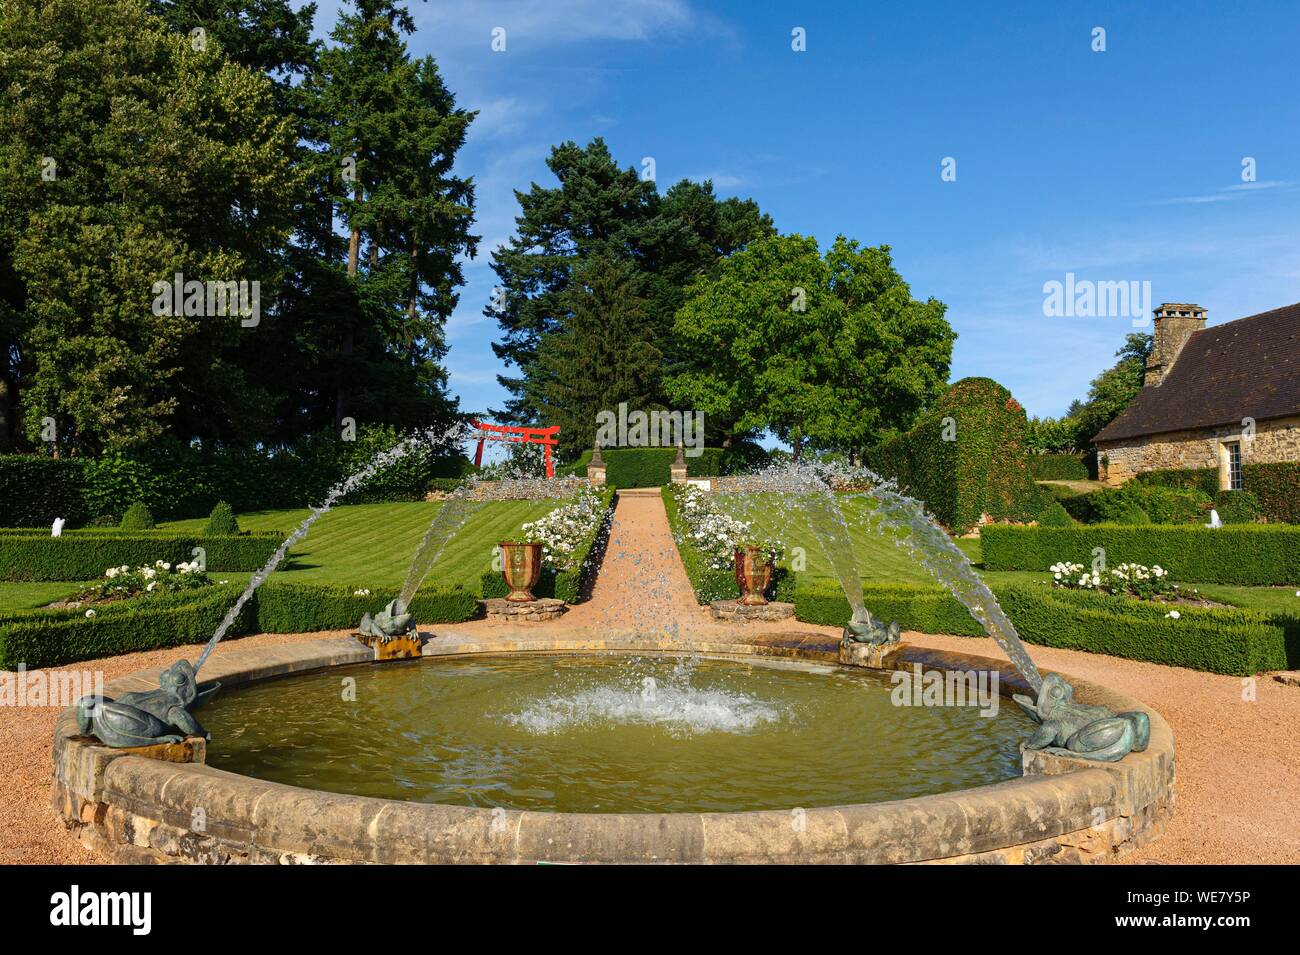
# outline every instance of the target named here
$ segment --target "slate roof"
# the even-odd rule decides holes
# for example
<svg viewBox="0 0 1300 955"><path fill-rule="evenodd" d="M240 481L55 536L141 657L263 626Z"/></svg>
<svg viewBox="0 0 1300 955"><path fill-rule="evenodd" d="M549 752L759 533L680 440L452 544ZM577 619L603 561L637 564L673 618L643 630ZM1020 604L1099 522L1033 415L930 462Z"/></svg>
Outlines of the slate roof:
<svg viewBox="0 0 1300 955"><path fill-rule="evenodd" d="M1143 387L1127 409L1095 436L1095 441L1104 442L1227 424L1239 424L1247 416L1259 421L1300 414L1300 303L1298 303L1193 332L1160 386Z"/></svg>

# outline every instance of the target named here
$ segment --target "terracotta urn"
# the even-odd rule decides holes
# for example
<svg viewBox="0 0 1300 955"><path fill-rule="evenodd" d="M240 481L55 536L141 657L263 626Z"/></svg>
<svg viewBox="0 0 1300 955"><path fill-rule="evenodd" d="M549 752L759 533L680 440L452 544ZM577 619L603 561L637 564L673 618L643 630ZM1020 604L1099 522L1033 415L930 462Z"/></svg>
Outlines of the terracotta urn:
<svg viewBox="0 0 1300 955"><path fill-rule="evenodd" d="M513 602L530 602L536 599L530 590L539 582L542 567L543 547L541 543L531 542L503 542L499 544L502 557L502 575L511 592L504 599Z"/></svg>
<svg viewBox="0 0 1300 955"><path fill-rule="evenodd" d="M757 545L749 545L743 548L737 548L734 553L734 569L736 581L741 593L740 604L748 606L760 606L768 603L765 592L770 583L774 570L772 563L767 557L764 548Z"/></svg>

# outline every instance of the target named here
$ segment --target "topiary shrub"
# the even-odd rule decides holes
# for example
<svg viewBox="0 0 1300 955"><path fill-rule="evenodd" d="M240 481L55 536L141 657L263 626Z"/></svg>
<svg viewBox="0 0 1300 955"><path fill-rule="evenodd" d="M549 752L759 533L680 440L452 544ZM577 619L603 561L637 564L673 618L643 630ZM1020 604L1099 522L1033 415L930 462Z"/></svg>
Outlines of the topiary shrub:
<svg viewBox="0 0 1300 955"><path fill-rule="evenodd" d="M1259 500L1252 492L1245 490L1220 491L1215 497L1214 506L1218 513L1222 522L1226 524L1245 524L1257 522L1262 512Z"/></svg>
<svg viewBox="0 0 1300 955"><path fill-rule="evenodd" d="M1074 520L1059 501L1054 501L1041 511L1038 517L1038 525L1045 527L1074 527Z"/></svg>
<svg viewBox="0 0 1300 955"><path fill-rule="evenodd" d="M211 512L203 533L210 536L235 535L240 534L240 529L234 513L230 505L224 501L219 501Z"/></svg>
<svg viewBox="0 0 1300 955"><path fill-rule="evenodd" d="M1152 523L1151 519L1147 513L1139 506L1135 504L1129 504L1121 513L1118 518L1117 523L1129 526L1144 525L1148 525Z"/></svg>
<svg viewBox="0 0 1300 955"><path fill-rule="evenodd" d="M156 525L152 514L147 506L138 501L127 508L119 525L120 529L126 531L137 531L154 529Z"/></svg>
<svg viewBox="0 0 1300 955"><path fill-rule="evenodd" d="M973 528L985 512L996 519L1029 521L1041 510L1043 496L1035 484L1026 445L1026 415L1007 389L988 378L967 378L953 384L911 431L881 444L866 455L866 465L887 478L895 478L903 491L923 501L936 518L954 532Z"/></svg>

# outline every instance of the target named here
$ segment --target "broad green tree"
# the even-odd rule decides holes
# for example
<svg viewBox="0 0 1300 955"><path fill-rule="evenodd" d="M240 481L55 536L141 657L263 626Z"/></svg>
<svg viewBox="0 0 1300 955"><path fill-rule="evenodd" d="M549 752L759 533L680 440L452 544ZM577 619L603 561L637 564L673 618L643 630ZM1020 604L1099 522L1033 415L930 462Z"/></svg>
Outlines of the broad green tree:
<svg viewBox="0 0 1300 955"><path fill-rule="evenodd" d="M674 337L691 359L666 380L672 401L730 423L739 432L765 428L789 443L796 461L808 446L859 455L882 438L911 426L917 416L945 387L955 334L944 318L944 305L934 300L916 301L894 268L888 247L864 248L840 236L823 257L814 238L786 234L760 239L725 259L688 289L685 303L675 316Z"/></svg>
<svg viewBox="0 0 1300 955"><path fill-rule="evenodd" d="M181 272L187 279L260 281L263 311L271 306L279 274L279 252L291 228L292 201L299 187L293 163L293 125L277 116L271 84L264 75L230 62L218 44L195 45L146 12L143 0L46 0L5 4L0 10L0 310L9 397L21 404L23 432L32 443L42 440L44 419L54 419L60 447L75 453L140 446L172 429L182 408L215 432L255 427L268 397L227 359L240 336L256 332L241 326L240 316L155 315L153 285Z"/></svg>

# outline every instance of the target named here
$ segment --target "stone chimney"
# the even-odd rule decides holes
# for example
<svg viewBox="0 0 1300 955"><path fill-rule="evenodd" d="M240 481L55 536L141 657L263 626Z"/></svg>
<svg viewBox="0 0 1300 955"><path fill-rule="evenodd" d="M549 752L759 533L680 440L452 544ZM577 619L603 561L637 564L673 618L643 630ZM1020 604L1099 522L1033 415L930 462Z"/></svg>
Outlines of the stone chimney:
<svg viewBox="0 0 1300 955"><path fill-rule="evenodd" d="M1144 373L1144 386L1159 386L1172 368L1186 342L1193 333L1206 327L1207 311L1197 304L1163 303L1154 310L1154 343L1152 351L1147 360Z"/></svg>

